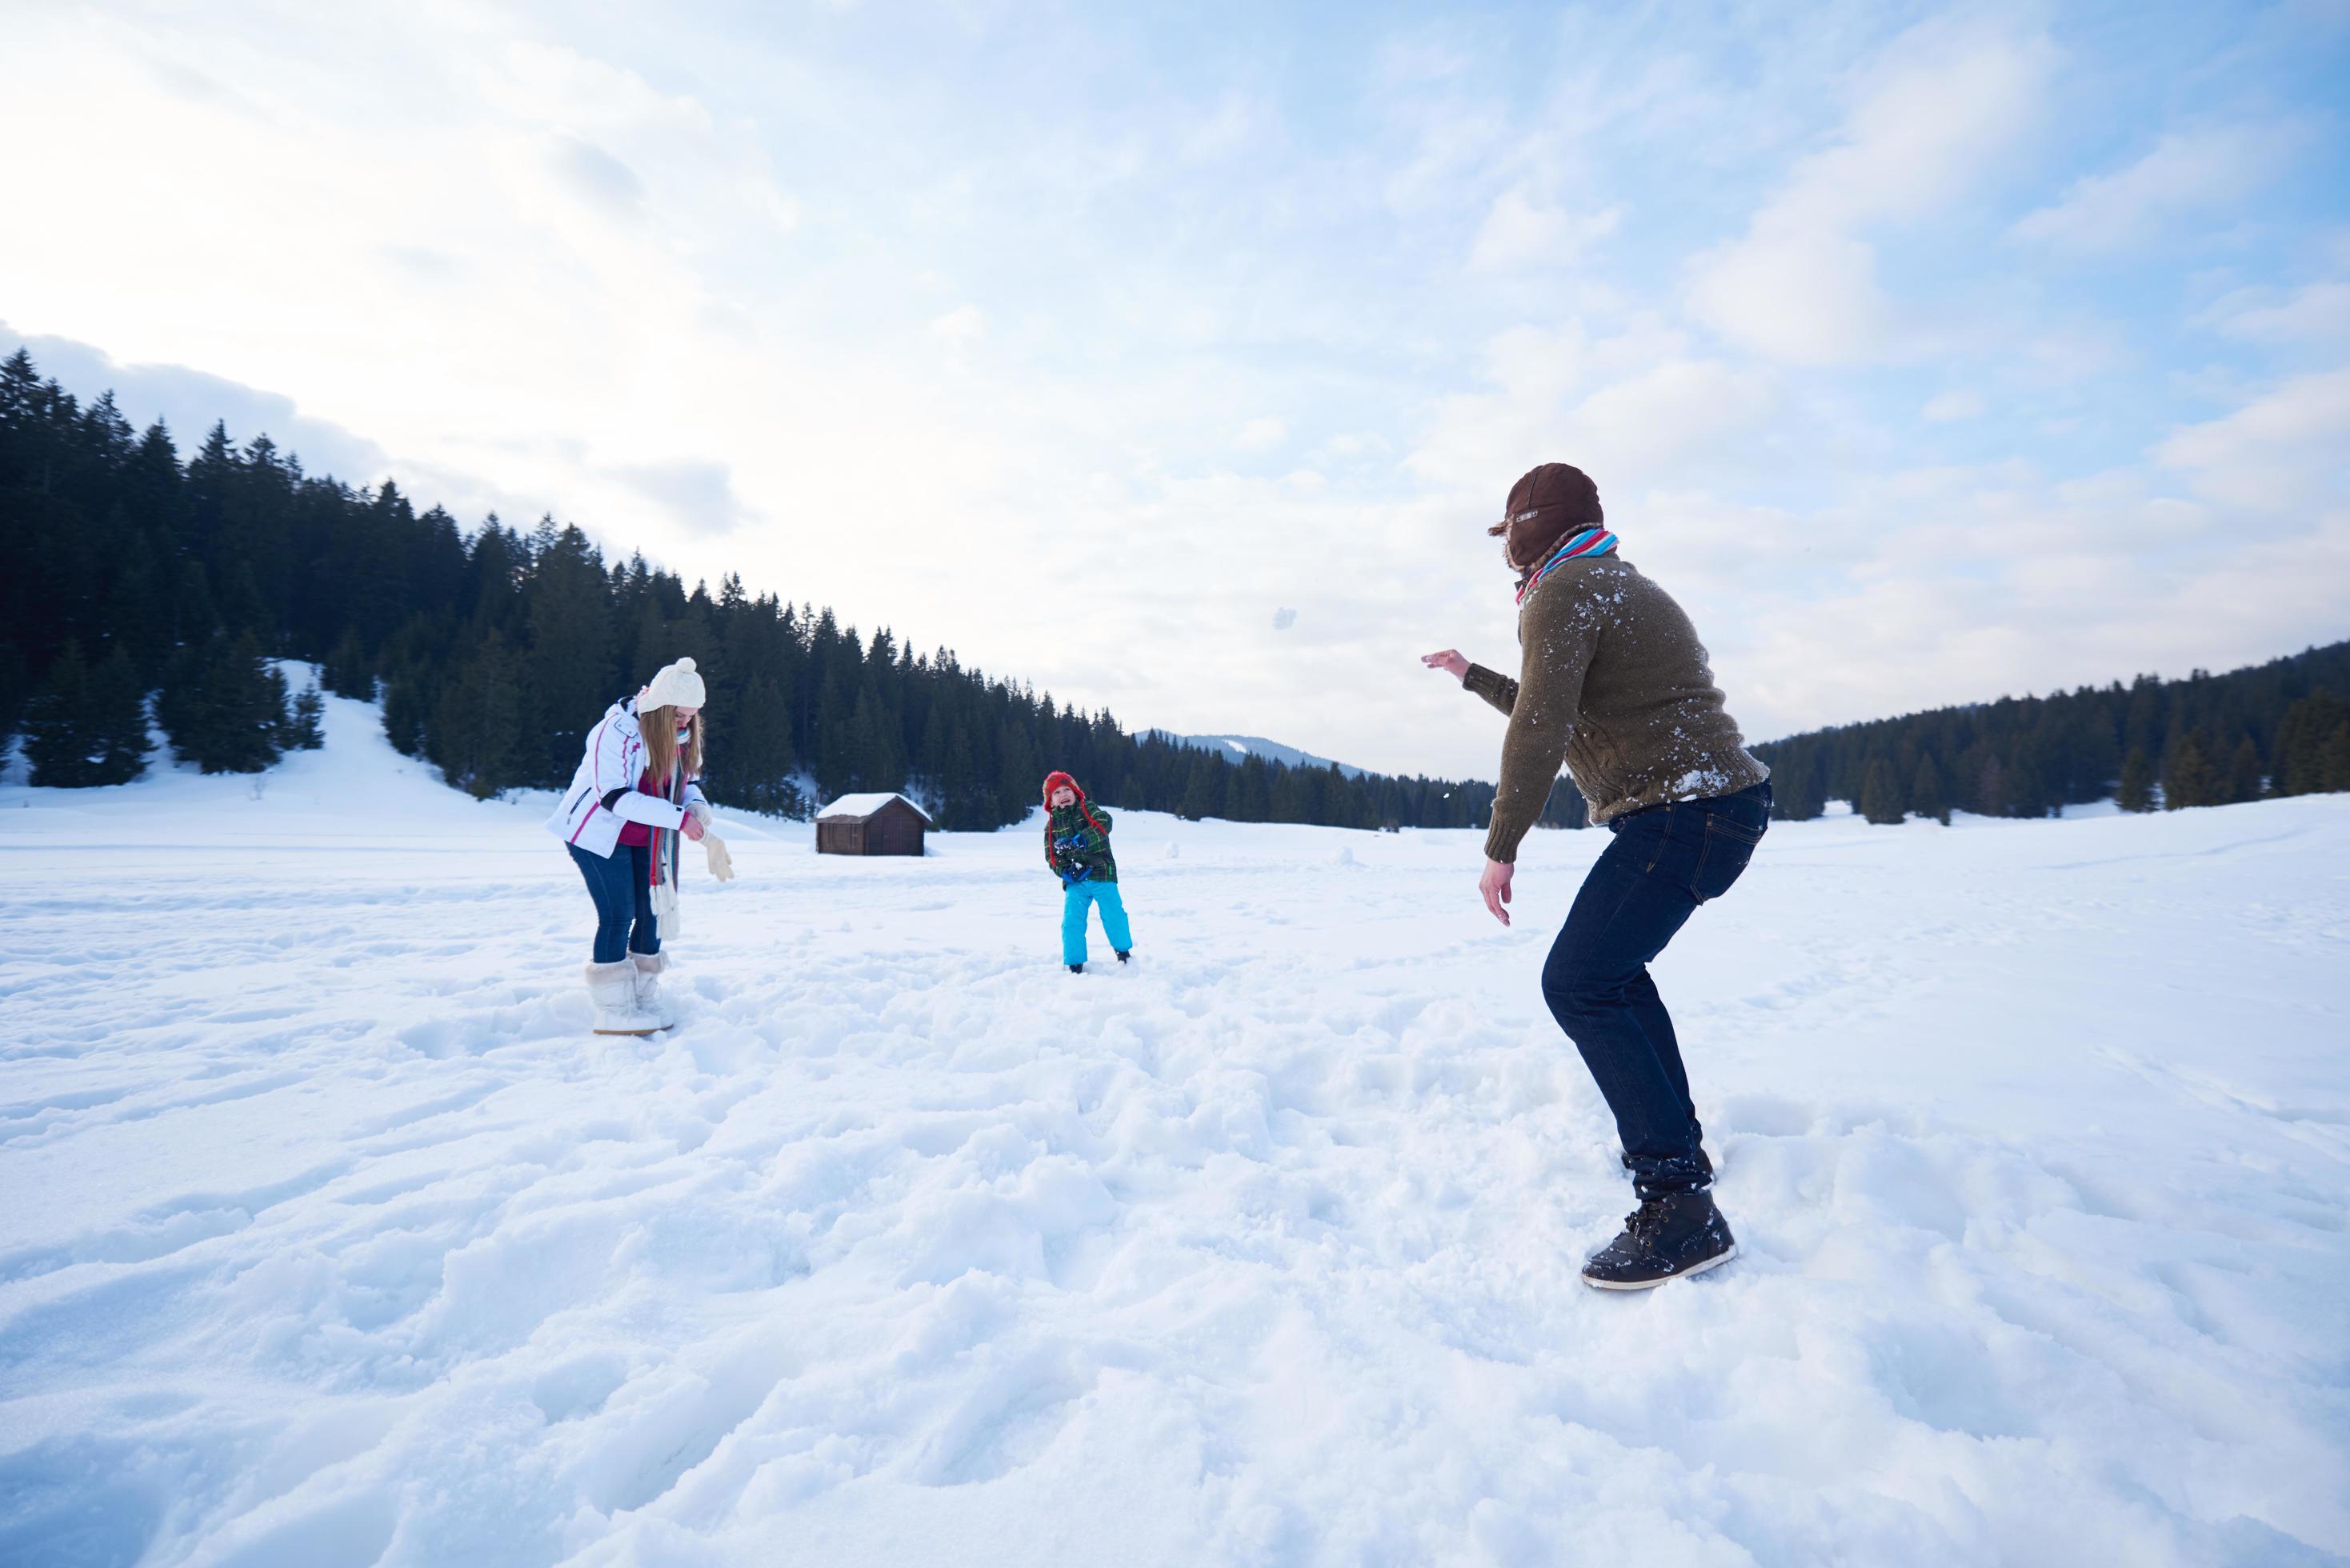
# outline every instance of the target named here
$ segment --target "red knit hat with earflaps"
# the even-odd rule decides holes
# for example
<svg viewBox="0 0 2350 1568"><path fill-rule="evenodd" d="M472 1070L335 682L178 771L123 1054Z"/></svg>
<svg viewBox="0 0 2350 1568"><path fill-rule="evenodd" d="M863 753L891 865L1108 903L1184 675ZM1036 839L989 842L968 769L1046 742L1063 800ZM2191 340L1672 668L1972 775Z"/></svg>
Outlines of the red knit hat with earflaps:
<svg viewBox="0 0 2350 1568"><path fill-rule="evenodd" d="M1079 810L1089 825L1097 832L1101 831L1099 824L1091 815L1086 792L1069 774L1056 770L1047 774L1043 784L1042 794L1046 809L1044 834L1047 863L1051 865L1052 833L1050 818L1052 795L1058 788L1066 786L1076 792Z"/></svg>

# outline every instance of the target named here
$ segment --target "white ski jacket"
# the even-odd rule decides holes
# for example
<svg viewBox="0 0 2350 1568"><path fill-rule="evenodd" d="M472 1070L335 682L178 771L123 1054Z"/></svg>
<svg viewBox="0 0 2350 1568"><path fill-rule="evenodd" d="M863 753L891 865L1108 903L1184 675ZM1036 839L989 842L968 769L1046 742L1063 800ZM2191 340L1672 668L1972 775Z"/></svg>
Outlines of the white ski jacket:
<svg viewBox="0 0 2350 1568"><path fill-rule="evenodd" d="M584 851L604 857L614 852L623 822L638 822L655 828L680 830L688 811L697 808L705 821L711 811L695 778L687 778L683 807L638 789L648 761L633 697L614 703L588 737L582 760L559 805L544 824L549 832Z"/></svg>

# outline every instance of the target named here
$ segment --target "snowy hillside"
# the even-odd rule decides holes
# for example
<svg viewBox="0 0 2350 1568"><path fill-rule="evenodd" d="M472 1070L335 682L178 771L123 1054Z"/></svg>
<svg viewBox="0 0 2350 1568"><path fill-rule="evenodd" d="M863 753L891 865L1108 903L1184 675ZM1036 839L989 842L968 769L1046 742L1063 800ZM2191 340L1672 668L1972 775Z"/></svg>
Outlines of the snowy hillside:
<svg viewBox="0 0 2350 1568"><path fill-rule="evenodd" d="M2350 796L2154 815L1879 830L1848 818L1773 828L1745 885L1701 915L1663 961L1742 1257L1708 1277L1629 1298L1584 1289L1575 1270L1630 1205L1601 1104L1535 994L1535 971L1602 833L1535 834L1506 932L1477 903L1478 836L1195 824L1121 812L1115 835L1141 966L1072 978L1055 964L1056 896L1032 830L933 837L926 860L816 858L806 825L726 824L741 880L689 876L675 977L682 1026L654 1042L586 1033L587 897L531 801L476 805L390 753L365 707L332 701L328 746L255 781L171 774L112 791L0 790L0 1562L180 1563L2295 1563L2350 1554Z"/></svg>

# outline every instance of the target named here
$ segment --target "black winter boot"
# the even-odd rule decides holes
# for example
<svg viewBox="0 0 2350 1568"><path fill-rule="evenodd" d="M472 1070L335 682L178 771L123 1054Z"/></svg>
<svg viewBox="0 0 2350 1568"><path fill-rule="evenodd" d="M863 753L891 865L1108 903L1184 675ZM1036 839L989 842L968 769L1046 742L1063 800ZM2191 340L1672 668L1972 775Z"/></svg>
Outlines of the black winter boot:
<svg viewBox="0 0 2350 1568"><path fill-rule="evenodd" d="M1131 958L1131 950L1117 950L1115 957L1120 964L1126 964L1129 962Z"/></svg>
<svg viewBox="0 0 2350 1568"><path fill-rule="evenodd" d="M1600 1289L1634 1290L1652 1287L1671 1279L1701 1272L1726 1262L1736 1254L1735 1241L1707 1190L1663 1194L1645 1200L1628 1216L1621 1234L1589 1258L1581 1273L1587 1283Z"/></svg>
<svg viewBox="0 0 2350 1568"><path fill-rule="evenodd" d="M1082 973L1085 966L1081 963L1072 963L1067 965L1068 971L1074 974Z"/></svg>

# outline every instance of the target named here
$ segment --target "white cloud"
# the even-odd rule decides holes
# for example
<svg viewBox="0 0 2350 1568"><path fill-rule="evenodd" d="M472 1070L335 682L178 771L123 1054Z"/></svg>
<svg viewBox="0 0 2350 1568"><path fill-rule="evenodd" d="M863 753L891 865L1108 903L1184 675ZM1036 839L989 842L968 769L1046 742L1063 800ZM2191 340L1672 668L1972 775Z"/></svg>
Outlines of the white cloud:
<svg viewBox="0 0 2350 1568"><path fill-rule="evenodd" d="M1213 161L1235 155L1263 134L1274 116L1269 105L1237 93L1226 93L1206 118L1181 131L1178 147L1183 159L1193 161Z"/></svg>
<svg viewBox="0 0 2350 1568"><path fill-rule="evenodd" d="M1874 247L1845 234L1797 228L1776 222L1758 224L1746 239L1705 262L1692 290L1692 310L1735 344L1770 358L1795 365L1833 366L1867 359L1890 348L1899 316L1877 281Z"/></svg>
<svg viewBox="0 0 2350 1568"><path fill-rule="evenodd" d="M2297 346L2320 347L2350 341L2350 282L2333 281L2313 284L2291 292L2262 288L2235 291L2219 301L2198 319L2230 336L2253 341Z"/></svg>
<svg viewBox="0 0 2350 1568"><path fill-rule="evenodd" d="M1501 271L1527 266L1563 265L1576 260L1587 247L1615 232L1621 216L1616 207L1584 216L1537 200L1522 185L1505 192L1494 201L1473 243L1469 264L1472 270Z"/></svg>
<svg viewBox="0 0 2350 1568"><path fill-rule="evenodd" d="M2029 213L2014 226L2017 236L2068 251L2091 252L2123 248L2144 242L2167 223L2192 213L2233 206L2277 175L2288 161L2297 137L2273 127L2239 127L2166 134L2150 151L2124 170L2077 179L2059 202Z"/></svg>
<svg viewBox="0 0 2350 1568"><path fill-rule="evenodd" d="M984 314L976 305L965 304L931 320L929 325L931 333L935 337L951 344L962 345L975 341L985 333L988 322Z"/></svg>
<svg viewBox="0 0 2350 1568"><path fill-rule="evenodd" d="M1263 416L1248 421L1237 433L1232 443L1241 451L1250 452L1263 452L1278 447L1285 442L1288 433L1285 422L1278 417Z"/></svg>
<svg viewBox="0 0 2350 1568"><path fill-rule="evenodd" d="M1834 145L1798 161L1777 194L1755 213L1744 236L1698 259L1689 293L1691 311L1732 342L1785 363L1825 366L1856 362L1903 351L1903 315L1880 281L1871 228L1929 216L1978 180L1991 162L2027 132L2036 118L2054 54L2044 40L1967 32L1939 21L1912 28L1859 74L1865 84Z"/></svg>
<svg viewBox="0 0 2350 1568"><path fill-rule="evenodd" d="M1621 487L1672 476L1686 458L1719 459L1727 446L1762 425L1778 405L1777 386L1767 375L1712 360L1671 360L1596 391L1565 419L1562 443L1580 467Z"/></svg>
<svg viewBox="0 0 2350 1568"><path fill-rule="evenodd" d="M2198 493L2250 511L2284 514L2327 505L2342 506L2350 477L2350 369L2293 378L2220 419L2180 428L2160 443L2156 455L2164 465L2185 472Z"/></svg>
<svg viewBox="0 0 2350 1568"><path fill-rule="evenodd" d="M1929 422L1940 423L1971 420L1981 416L1985 404L1980 394L1966 389L1955 389L1939 394L1928 401L1921 410L1921 418Z"/></svg>
<svg viewBox="0 0 2350 1568"><path fill-rule="evenodd" d="M1743 440L1765 423L1779 404L1777 384L1769 373L1692 356L1682 337L1649 324L1595 341L1577 322L1559 328L1512 327L1489 342L1484 358L1489 390L1443 399L1406 466L1433 482L1496 509L1510 483L1535 462L1570 461L1592 472L1605 494L1669 477L1683 483L1737 462Z"/></svg>
<svg viewBox="0 0 2350 1568"><path fill-rule="evenodd" d="M1925 707L2122 678L2144 669L2179 676L2191 668L2226 669L2342 635L2341 585L2350 575L2350 508L2277 511L2160 495L2139 471L2126 468L2061 484L2014 464L1894 472L1856 480L1835 502L1798 514L1697 497L1649 494L1627 535L1626 552L1675 591L1704 632L1733 710L1752 735L1766 736ZM2028 542L2022 549L1985 552L1986 536Z"/></svg>
<svg viewBox="0 0 2350 1568"><path fill-rule="evenodd" d="M643 182L631 168L602 149L579 139L568 136L556 138L550 151L550 165L579 196L619 215L635 216L640 209L646 194Z"/></svg>

